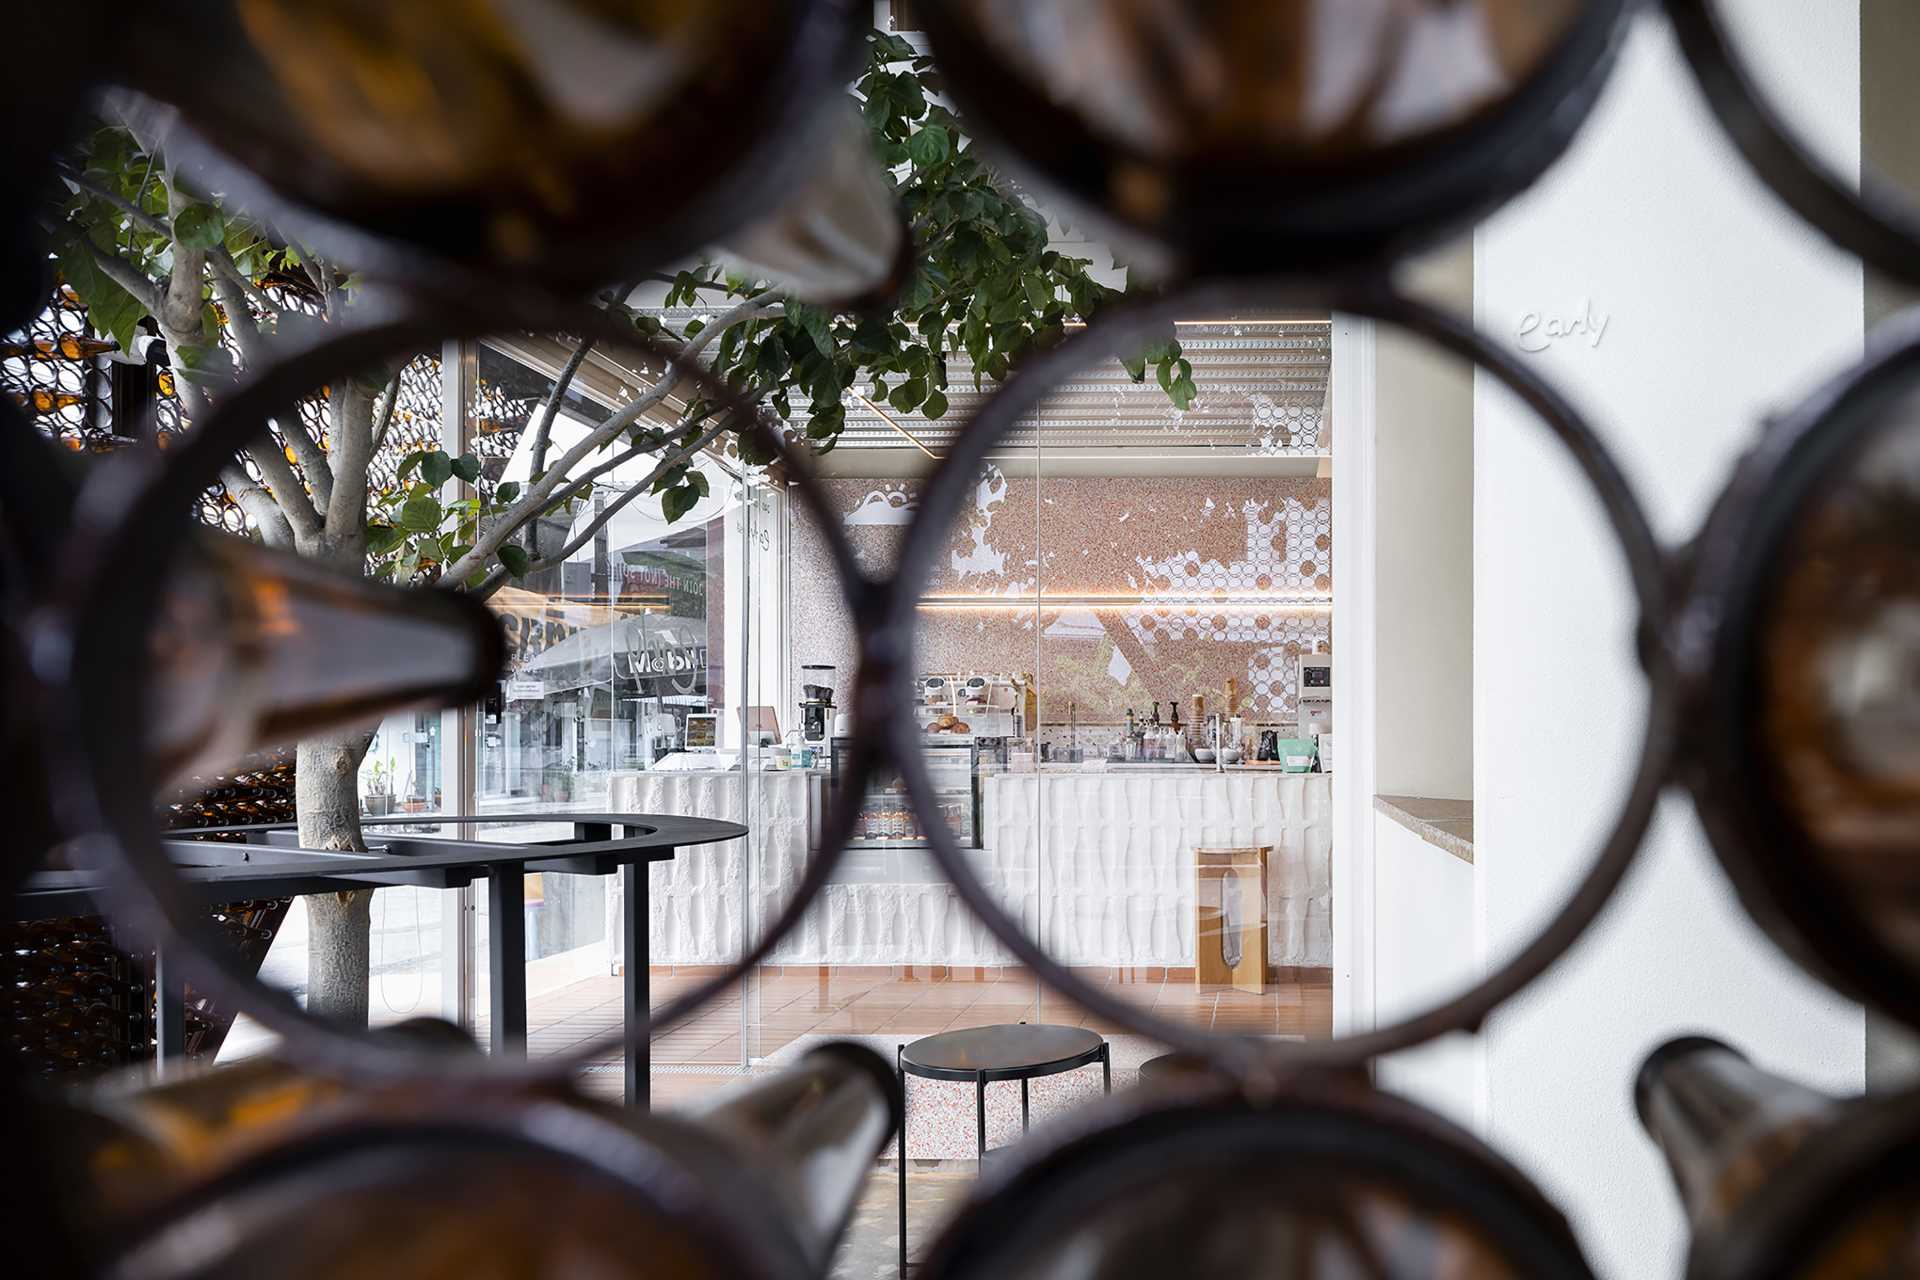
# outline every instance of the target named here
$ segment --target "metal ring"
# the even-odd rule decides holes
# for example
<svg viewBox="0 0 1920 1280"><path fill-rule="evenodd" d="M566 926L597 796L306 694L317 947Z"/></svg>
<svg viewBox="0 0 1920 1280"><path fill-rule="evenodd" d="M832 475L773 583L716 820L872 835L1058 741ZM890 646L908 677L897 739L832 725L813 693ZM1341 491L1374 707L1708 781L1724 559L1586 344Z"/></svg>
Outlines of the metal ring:
<svg viewBox="0 0 1920 1280"><path fill-rule="evenodd" d="M1856 190L1813 153L1777 111L1737 53L1715 0L1664 0L1688 65L1715 115L1748 164L1782 201L1838 246L1908 284L1920 286L1920 209L1876 197L1869 190Z"/></svg>
<svg viewBox="0 0 1920 1280"><path fill-rule="evenodd" d="M366 278L387 281L480 311L492 309L503 292L595 287L626 273L680 260L757 217L772 212L815 157L813 145L832 105L858 73L854 63L867 15L851 0L789 0L793 25L775 69L753 81L758 92L730 100L731 118L743 117L738 154L726 156L682 208L626 219L623 235L606 226L520 261L485 252L469 255L425 239L405 238L378 224L378 212L364 219L323 208L283 189L222 148L195 123L206 84L218 78L187 79L158 72L136 53L142 36L136 27L132 49L114 48L115 58L97 60L85 73L129 86L179 108L184 121L166 137L168 157L174 164L202 174L202 184L221 191L230 207L244 209L287 232L331 261L351 263ZM657 180L650 176L628 180L625 193L595 192L597 203L645 203ZM711 141L679 127L686 148L710 155ZM112 42L125 36L117 30L101 38ZM254 139L255 157L268 146Z"/></svg>
<svg viewBox="0 0 1920 1280"><path fill-rule="evenodd" d="M888 603L889 631L908 634L935 561L958 515L961 498L989 454L1053 388L1094 362L1139 350L1178 317L1286 304L1324 307L1393 323L1494 374L1530 408L1567 451L1592 486L1621 548L1640 612L1640 656L1652 686L1639 765L1623 805L1588 874L1535 939L1477 986L1437 1008L1386 1027L1332 1040L1272 1045L1207 1032L1160 1017L1073 975L1012 920L987 892L937 813L933 789L912 724L899 716L889 725L893 764L903 776L938 860L968 907L1045 984L1094 1014L1157 1040L1207 1057L1229 1073L1248 1078L1312 1067L1348 1066L1458 1030L1474 1031L1494 1008L1532 981L1569 948L1599 913L1634 859L1674 757L1676 714L1673 670L1662 645L1646 643L1666 618L1666 561L1640 503L1615 460L1577 411L1537 374L1463 321L1396 293L1384 282L1361 276L1347 281L1319 282L1290 279L1202 282L1146 304L1115 308L1063 344L1035 356L975 414L930 477L899 559Z"/></svg>
<svg viewBox="0 0 1920 1280"><path fill-rule="evenodd" d="M768 1225L737 1199L715 1194L710 1158L697 1143L677 1142L678 1125L641 1132L588 1109L494 1090L465 1089L437 1098L427 1114L392 1114L397 1104L417 1109L419 1098L376 1100L368 1114L312 1123L171 1196L132 1224L102 1274L120 1280L200 1274L211 1250L205 1235L207 1217L231 1218L250 1196L285 1196L296 1203L306 1194L352 1190L355 1178L432 1177L437 1163L462 1151L514 1161L545 1162L626 1192L664 1223L673 1223L715 1257L759 1280L797 1280L797 1267L766 1237Z"/></svg>
<svg viewBox="0 0 1920 1280"><path fill-rule="evenodd" d="M1061 1223L1080 1224L1120 1196L1166 1196L1170 1179L1229 1160L1300 1179L1310 1191L1342 1176L1402 1192L1417 1189L1507 1253L1516 1274L1543 1280L1592 1280L1592 1273L1563 1214L1524 1175L1484 1143L1443 1117L1394 1095L1333 1077L1309 1081L1257 1103L1210 1082L1142 1088L1096 1100L1026 1139L1011 1158L988 1167L979 1186L929 1246L923 1267L932 1280L978 1280L1003 1274L1007 1260L1034 1243L1035 1230L1059 1232Z"/></svg>
<svg viewBox="0 0 1920 1280"><path fill-rule="evenodd" d="M936 63L969 125L999 158L1096 216L1175 255L1177 274L1237 271L1323 273L1328 263L1402 258L1482 219L1528 186L1558 159L1587 118L1608 79L1638 0L1587 0L1509 95L1421 138L1341 160L1283 163L1267 152L1211 154L1196 163L1167 162L1124 148L1009 64L979 33L978 6L933 2L920 10ZM1152 214L1116 210L1116 194L1144 182L1162 197Z"/></svg>
<svg viewBox="0 0 1920 1280"><path fill-rule="evenodd" d="M538 1079L559 1077L629 1039L611 1034L552 1058L509 1070L376 1039L312 1019L292 998L241 969L182 889L160 845L146 798L152 791L142 753L147 630L193 502L223 464L275 415L333 375L452 337L471 338L513 327L572 332L647 351L730 413L745 414L751 429L783 459L817 520L856 616L873 614L874 589L860 572L800 454L707 371L595 310L530 298L517 301L514 315L409 315L365 324L291 351L230 392L207 418L169 452L124 453L93 472L79 496L60 574L61 595L37 620L28 640L35 671L47 691L56 819L88 862L104 867L114 916L146 938L178 942L181 967L194 984L285 1036L304 1065L345 1077L386 1079L416 1071ZM762 960L797 923L826 881L855 822L859 796L878 767L881 743L876 735L857 742L842 792L829 802L824 847L781 914L737 963L669 1002L632 1033L636 1045L653 1024L683 1020Z"/></svg>
<svg viewBox="0 0 1920 1280"><path fill-rule="evenodd" d="M1912 961L1887 947L1880 931L1853 924L1853 891L1840 884L1811 853L1819 845L1772 785L1756 785L1756 778L1775 772L1759 735L1760 683L1753 652L1780 567L1782 542L1828 478L1850 461L1854 449L1887 430L1886 406L1920 386L1920 311L1917 307L1889 320L1875 332L1875 350L1865 361L1823 385L1771 428L1739 465L1697 540L1688 594L1674 628L1688 722L1703 726L1689 741L1686 781L1716 857L1748 913L1793 961L1829 985L1910 1025L1920 1025L1920 1000Z"/></svg>

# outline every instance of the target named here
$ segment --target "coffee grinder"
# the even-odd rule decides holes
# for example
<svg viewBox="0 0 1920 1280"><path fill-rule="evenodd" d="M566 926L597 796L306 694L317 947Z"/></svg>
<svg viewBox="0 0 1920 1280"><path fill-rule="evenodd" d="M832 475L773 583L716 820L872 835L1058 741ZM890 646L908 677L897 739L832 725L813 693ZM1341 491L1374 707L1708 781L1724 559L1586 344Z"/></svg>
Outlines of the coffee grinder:
<svg viewBox="0 0 1920 1280"><path fill-rule="evenodd" d="M801 668L803 675L802 691L803 698L800 704L802 741L806 744L826 746L831 731L834 707L834 690L831 683L837 668L828 664L804 664Z"/></svg>

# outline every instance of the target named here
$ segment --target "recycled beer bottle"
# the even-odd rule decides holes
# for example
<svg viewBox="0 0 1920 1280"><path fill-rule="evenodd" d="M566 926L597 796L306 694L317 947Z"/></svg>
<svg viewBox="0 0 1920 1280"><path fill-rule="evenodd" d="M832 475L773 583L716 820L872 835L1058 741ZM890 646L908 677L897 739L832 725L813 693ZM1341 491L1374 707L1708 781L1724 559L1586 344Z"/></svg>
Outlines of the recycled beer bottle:
<svg viewBox="0 0 1920 1280"><path fill-rule="evenodd" d="M1642 1124L1664 1154L1692 1224L1687 1280L1741 1280L1762 1275L1790 1280L1859 1280L1920 1274L1920 1093L1849 1099L1835 1097L1762 1069L1721 1041L1692 1035L1670 1041L1650 1053L1637 1076L1633 1096Z"/></svg>
<svg viewBox="0 0 1920 1280"><path fill-rule="evenodd" d="M453 1097L428 1080L352 1095L310 1080L287 1064L223 1069L106 1104L91 1094L67 1095L63 1149L82 1155L62 1173L80 1184L69 1202L116 1257L100 1259L106 1272L152 1280L239 1280L259 1275L265 1259L281 1280L400 1274L420 1280L519 1280L572 1275L611 1280L795 1280L824 1274L876 1158L899 1123L897 1084L890 1067L869 1049L827 1045L686 1115L651 1114L587 1100L568 1088L477 1087ZM113 1225L145 1227L130 1240ZM156 1199L167 1199L163 1217L150 1212Z"/></svg>
<svg viewBox="0 0 1920 1280"><path fill-rule="evenodd" d="M1563 1217L1520 1174L1477 1140L1431 1113L1350 1078L1333 1076L1300 1082L1259 1103L1241 1096L1202 1070L1140 1090L1104 1127L1085 1122L1048 1140L1036 1133L1007 1155L1016 1164L995 1178L996 1193L975 1197L935 1240L919 1273L922 1280L1158 1280L1242 1280L1250 1276L1318 1280L1591 1280L1592 1273Z"/></svg>
<svg viewBox="0 0 1920 1280"><path fill-rule="evenodd" d="M164 778L223 765L265 745L295 741L330 726L360 723L383 712L411 705L444 705L477 699L496 679L504 658L504 637L485 607L452 592L395 588L329 571L313 562L221 534L201 534L169 583L148 642L153 668L148 697L149 751ZM219 825L242 815L225 801L201 802L197 815L207 825Z"/></svg>

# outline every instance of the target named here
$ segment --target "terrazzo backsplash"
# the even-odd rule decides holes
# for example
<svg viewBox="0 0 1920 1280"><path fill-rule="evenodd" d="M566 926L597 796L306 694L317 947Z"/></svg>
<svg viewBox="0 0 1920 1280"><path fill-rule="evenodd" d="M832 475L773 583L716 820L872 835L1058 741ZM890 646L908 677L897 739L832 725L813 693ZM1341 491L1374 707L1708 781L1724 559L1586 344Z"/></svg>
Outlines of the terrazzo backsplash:
<svg viewBox="0 0 1920 1280"><path fill-rule="evenodd" d="M1178 698L1185 718L1193 695L1203 694L1210 710L1223 706L1227 678L1237 680L1243 714L1253 721L1291 721L1297 713L1295 660L1300 654L1331 651L1331 610L1297 601L1331 602L1331 480L1315 478L1227 477L1016 477L991 467L979 481L943 549L920 616L918 671L957 674L1033 671L1038 677L1043 722L1064 723L1071 712L1081 725L1119 724L1130 707L1145 718L1152 703ZM795 504L791 568L793 661L835 663L843 691L850 683L856 649L825 543L804 504ZM839 478L824 486L858 560L870 575L887 576L917 504L919 482ZM981 597L1008 597L1009 605L978 603ZM1050 602L1036 611L1036 592Z"/></svg>

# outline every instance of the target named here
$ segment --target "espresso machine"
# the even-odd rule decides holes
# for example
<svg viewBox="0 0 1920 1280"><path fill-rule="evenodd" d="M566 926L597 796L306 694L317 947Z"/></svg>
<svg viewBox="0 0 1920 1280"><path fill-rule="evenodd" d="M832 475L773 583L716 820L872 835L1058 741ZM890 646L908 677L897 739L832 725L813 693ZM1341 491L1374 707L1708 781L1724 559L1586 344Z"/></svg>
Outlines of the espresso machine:
<svg viewBox="0 0 1920 1280"><path fill-rule="evenodd" d="M800 668L803 674L801 711L801 734L803 743L825 746L832 730L834 707L834 690L831 682L837 668L829 664L805 664Z"/></svg>

